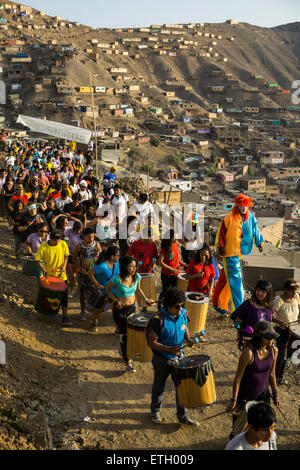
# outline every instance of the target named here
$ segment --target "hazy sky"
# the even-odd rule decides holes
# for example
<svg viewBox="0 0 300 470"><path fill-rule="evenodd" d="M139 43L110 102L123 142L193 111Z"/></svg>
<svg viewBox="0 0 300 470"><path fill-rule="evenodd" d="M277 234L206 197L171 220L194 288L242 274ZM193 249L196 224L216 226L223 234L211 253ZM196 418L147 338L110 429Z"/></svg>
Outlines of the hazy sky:
<svg viewBox="0 0 300 470"><path fill-rule="evenodd" d="M206 0L94 0L50 0L25 0L19 3L44 11L51 16L59 16L66 20L77 21L95 28L100 27L112 28L133 26L138 27L152 24L202 22L221 23L230 18L234 18L240 21L262 26L270 27L292 22L300 21L300 0Z"/></svg>

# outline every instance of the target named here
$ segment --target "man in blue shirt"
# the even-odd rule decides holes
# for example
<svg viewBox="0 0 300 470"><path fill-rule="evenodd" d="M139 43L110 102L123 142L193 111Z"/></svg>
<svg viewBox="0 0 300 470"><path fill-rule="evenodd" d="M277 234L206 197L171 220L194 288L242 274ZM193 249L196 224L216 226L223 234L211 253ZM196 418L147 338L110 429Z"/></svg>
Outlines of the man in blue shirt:
<svg viewBox="0 0 300 470"><path fill-rule="evenodd" d="M116 173L117 169L116 166L112 166L109 172L106 173L103 178L104 192L105 195L110 195L110 191L114 186L117 180L117 176Z"/></svg>
<svg viewBox="0 0 300 470"><path fill-rule="evenodd" d="M167 291L163 301L163 307L159 315L155 315L152 320L148 338L148 344L153 352L153 356L152 363L154 371L154 380L152 390L151 413L152 421L157 424L162 424L163 421L160 415L166 381L171 372L172 362L177 360L183 357L183 340L187 340L187 345L191 347L195 344L191 338L187 326L189 319L187 315L186 310L183 306L185 301L185 293L177 288L172 288ZM187 409L180 405L178 400L177 389L176 394L177 417L180 424L193 425L198 427L198 423L189 418Z"/></svg>

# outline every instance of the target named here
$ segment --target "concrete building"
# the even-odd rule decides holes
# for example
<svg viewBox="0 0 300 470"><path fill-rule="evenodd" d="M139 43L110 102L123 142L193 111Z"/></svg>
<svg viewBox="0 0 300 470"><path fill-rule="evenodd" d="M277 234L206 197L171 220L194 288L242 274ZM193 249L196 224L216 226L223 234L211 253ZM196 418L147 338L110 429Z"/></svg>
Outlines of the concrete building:
<svg viewBox="0 0 300 470"><path fill-rule="evenodd" d="M239 179L240 185L240 187L246 190L247 191L264 192L265 191L266 183L266 178L246 175Z"/></svg>

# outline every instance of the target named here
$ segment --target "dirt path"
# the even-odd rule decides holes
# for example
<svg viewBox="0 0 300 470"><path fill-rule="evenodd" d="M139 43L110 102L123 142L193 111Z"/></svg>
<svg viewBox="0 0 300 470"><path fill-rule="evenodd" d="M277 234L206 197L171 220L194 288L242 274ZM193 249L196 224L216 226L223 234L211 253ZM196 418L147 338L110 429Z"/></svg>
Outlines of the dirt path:
<svg viewBox="0 0 300 470"><path fill-rule="evenodd" d="M118 352L120 338L114 334L115 327L110 311L103 314L99 334L90 332L90 319L83 322L78 319L79 310L78 297L70 302L70 315L73 321L73 327L62 328L59 317L51 319L37 315L33 307L37 289L35 280L23 277L20 264L13 257L13 242L3 222L0 226L0 280L1 284L0 305L0 336L5 341L7 349L7 366L0 366L0 449L41 449L51 447L77 449L155 449L220 450L224 448L231 430L231 419L227 414L204 423L203 418L223 411L231 395L232 383L239 355L235 342L236 334L229 319L221 318L210 308L207 326L207 341L193 350L193 354L206 354L210 356L215 370L215 381L218 401L212 406L190 410L190 416L201 422L197 430L177 425L174 386L169 378L164 398L163 415L166 425L159 426L152 423L149 410L152 381L152 363L136 363L136 374L124 373L124 367ZM287 373L288 385L280 386L279 393L282 409L293 427L291 431L278 413L277 431L279 449L300 449L300 439L298 413L300 390L299 366L290 364ZM87 422L83 420L87 417L91 419Z"/></svg>

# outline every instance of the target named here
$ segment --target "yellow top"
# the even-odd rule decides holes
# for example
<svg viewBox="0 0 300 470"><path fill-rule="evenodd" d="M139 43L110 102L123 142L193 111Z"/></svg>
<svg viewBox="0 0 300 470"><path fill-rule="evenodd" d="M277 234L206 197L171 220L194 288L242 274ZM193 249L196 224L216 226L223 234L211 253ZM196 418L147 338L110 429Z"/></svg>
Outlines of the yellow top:
<svg viewBox="0 0 300 470"><path fill-rule="evenodd" d="M59 245L52 246L47 243L43 243L39 248L35 258L37 262L38 261L44 261L45 265L45 269L48 276L56 277L65 281L67 280L66 272L61 272L61 268L63 267L65 261L65 257L68 257L70 253L67 243L62 240L57 244Z"/></svg>

